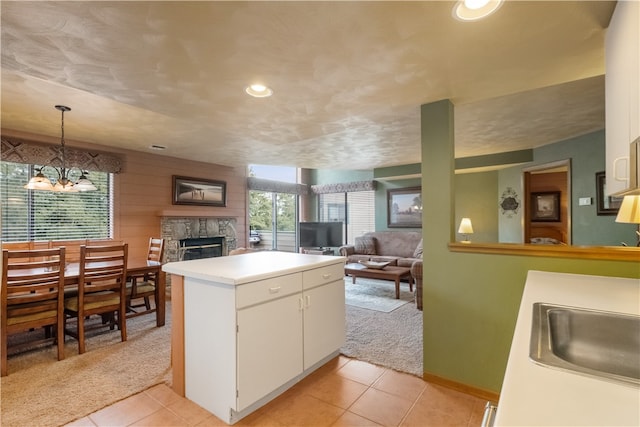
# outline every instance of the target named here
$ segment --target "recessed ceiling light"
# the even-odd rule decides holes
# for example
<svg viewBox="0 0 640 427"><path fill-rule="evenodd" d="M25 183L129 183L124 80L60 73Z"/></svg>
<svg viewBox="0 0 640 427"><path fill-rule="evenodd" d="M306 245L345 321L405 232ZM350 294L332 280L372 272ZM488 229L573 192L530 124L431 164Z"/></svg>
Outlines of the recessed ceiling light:
<svg viewBox="0 0 640 427"><path fill-rule="evenodd" d="M273 93L272 89L268 87L261 84L253 84L245 88L246 93L254 97L262 98L271 96Z"/></svg>
<svg viewBox="0 0 640 427"><path fill-rule="evenodd" d="M453 17L462 21L475 21L487 17L499 9L503 2L503 0L459 0L454 6L452 13Z"/></svg>

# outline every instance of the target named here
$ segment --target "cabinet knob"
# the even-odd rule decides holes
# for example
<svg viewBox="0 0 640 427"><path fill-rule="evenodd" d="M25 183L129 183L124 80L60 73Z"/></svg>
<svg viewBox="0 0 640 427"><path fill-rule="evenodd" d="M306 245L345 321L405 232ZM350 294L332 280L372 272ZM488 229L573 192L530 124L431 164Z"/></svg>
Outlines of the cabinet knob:
<svg viewBox="0 0 640 427"><path fill-rule="evenodd" d="M322 277L324 279L329 279L331 276L331 274L323 274Z"/></svg>
<svg viewBox="0 0 640 427"><path fill-rule="evenodd" d="M278 293L280 291L281 287L279 286L277 287L273 287L269 288L269 293L274 294L274 293Z"/></svg>

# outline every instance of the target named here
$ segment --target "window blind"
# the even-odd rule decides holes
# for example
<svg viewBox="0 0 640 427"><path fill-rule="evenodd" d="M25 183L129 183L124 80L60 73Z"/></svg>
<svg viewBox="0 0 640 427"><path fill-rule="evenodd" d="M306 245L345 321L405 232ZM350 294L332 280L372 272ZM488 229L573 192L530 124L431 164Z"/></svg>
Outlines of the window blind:
<svg viewBox="0 0 640 427"><path fill-rule="evenodd" d="M101 172L91 172L88 177L98 189L97 191L70 193L26 190L22 188L35 173L33 165L2 161L0 165L0 200L2 204L2 242L64 240L111 237L112 208L112 174ZM71 174L72 180L79 178ZM47 169L42 171L49 176Z"/></svg>
<svg viewBox="0 0 640 427"><path fill-rule="evenodd" d="M346 223L346 243L353 244L356 237L360 236L367 232L375 230L375 191L358 191L357 192L339 193L329 193L319 194L319 221L342 221Z"/></svg>

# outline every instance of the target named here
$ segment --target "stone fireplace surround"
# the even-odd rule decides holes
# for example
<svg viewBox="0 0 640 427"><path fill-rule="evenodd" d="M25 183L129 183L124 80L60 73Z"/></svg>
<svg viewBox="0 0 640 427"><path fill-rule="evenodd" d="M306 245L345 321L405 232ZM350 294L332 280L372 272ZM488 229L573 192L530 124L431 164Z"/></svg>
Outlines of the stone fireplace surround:
<svg viewBox="0 0 640 427"><path fill-rule="evenodd" d="M161 220L161 236L165 241L164 258L164 262L173 262L179 260L179 250L180 240L190 238L219 237L225 237L222 255L227 255L229 251L237 247L236 219L227 217L194 217L164 216Z"/></svg>

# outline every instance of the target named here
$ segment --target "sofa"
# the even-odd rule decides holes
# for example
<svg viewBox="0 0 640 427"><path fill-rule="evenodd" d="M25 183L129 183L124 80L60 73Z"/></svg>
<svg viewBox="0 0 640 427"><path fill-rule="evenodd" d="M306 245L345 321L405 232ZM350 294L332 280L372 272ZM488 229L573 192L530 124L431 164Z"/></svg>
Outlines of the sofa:
<svg viewBox="0 0 640 427"><path fill-rule="evenodd" d="M422 260L422 232L400 231L379 231L366 233L362 236L356 237L353 245L344 245L339 248L339 254L347 258L347 263L355 263L362 261L391 262L390 265L395 265L403 267L410 267L416 260Z"/></svg>
<svg viewBox="0 0 640 427"><path fill-rule="evenodd" d="M413 278L416 291L415 297L417 310L423 310L423 262L424 261L420 260L413 263L411 267L411 274Z"/></svg>

